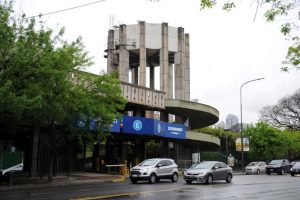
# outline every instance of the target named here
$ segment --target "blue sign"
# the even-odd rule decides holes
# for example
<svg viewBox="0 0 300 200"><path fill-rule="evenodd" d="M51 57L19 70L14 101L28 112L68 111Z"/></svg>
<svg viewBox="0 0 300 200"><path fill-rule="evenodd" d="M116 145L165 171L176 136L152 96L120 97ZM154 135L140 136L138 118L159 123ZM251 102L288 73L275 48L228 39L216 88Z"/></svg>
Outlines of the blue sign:
<svg viewBox="0 0 300 200"><path fill-rule="evenodd" d="M123 126L122 133L125 134L131 134L148 135L164 137L168 138L185 139L186 137L186 127L182 124L178 124L163 122L159 120L155 119L139 117L125 116L123 116ZM113 123L111 128L111 132L118 133L120 133L120 119L116 119Z"/></svg>

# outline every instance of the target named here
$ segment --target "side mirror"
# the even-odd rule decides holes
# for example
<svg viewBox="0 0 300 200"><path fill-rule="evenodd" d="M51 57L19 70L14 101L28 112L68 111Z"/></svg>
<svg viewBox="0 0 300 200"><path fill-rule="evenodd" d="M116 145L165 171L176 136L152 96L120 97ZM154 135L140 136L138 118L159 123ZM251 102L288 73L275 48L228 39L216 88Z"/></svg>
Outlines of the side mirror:
<svg viewBox="0 0 300 200"><path fill-rule="evenodd" d="M162 164L157 164L158 169L159 168L162 167Z"/></svg>

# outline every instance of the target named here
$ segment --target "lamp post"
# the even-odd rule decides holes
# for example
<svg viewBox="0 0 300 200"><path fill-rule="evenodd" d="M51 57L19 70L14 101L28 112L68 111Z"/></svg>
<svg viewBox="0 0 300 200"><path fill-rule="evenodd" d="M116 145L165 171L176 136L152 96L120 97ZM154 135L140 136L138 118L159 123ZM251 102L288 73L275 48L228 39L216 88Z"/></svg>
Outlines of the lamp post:
<svg viewBox="0 0 300 200"><path fill-rule="evenodd" d="M251 80L250 80L242 84L240 88L240 112L241 124L240 128L241 127L240 131L241 139L241 154L242 166L242 170L244 170L244 152L243 137L243 128L242 113L242 87L247 84L251 82L258 81L263 79L265 78L259 78Z"/></svg>

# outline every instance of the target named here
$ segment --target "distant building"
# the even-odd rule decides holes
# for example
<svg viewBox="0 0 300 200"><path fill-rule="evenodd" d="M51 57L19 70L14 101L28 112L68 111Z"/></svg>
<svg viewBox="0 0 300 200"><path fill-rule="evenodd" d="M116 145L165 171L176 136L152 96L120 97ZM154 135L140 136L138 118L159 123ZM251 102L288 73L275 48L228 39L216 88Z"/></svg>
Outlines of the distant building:
<svg viewBox="0 0 300 200"><path fill-rule="evenodd" d="M232 114L228 114L226 118L226 129L231 129L234 125L238 124L238 118L237 116Z"/></svg>

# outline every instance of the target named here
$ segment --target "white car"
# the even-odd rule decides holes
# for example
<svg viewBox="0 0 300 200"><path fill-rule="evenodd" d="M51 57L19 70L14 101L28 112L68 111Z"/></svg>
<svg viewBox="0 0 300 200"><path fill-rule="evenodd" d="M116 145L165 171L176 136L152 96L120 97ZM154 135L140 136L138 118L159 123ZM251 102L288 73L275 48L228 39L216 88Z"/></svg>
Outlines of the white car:
<svg viewBox="0 0 300 200"><path fill-rule="evenodd" d="M267 166L266 162L260 161L258 162L252 162L245 167L245 173L248 174L256 174L265 173L266 171L266 166Z"/></svg>
<svg viewBox="0 0 300 200"><path fill-rule="evenodd" d="M174 160L173 159L163 158L154 158L152 159L148 159L133 167L130 171L130 179L133 184L137 183L138 180L146 180L150 182L148 183L153 183L157 182L161 179L171 179L173 183L178 181L178 167Z"/></svg>

